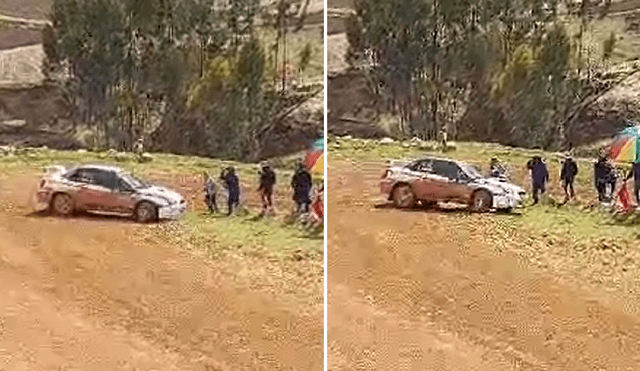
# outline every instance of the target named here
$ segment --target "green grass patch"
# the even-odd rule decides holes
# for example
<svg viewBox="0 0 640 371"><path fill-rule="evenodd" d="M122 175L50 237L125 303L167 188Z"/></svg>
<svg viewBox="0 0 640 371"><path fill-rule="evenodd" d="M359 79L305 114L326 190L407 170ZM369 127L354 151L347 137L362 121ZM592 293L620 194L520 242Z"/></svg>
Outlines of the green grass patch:
<svg viewBox="0 0 640 371"><path fill-rule="evenodd" d="M480 168L483 174L487 174L491 158L496 157L511 170L512 182L521 186L529 191L530 187L526 163L534 154L540 155L546 160L551 178L549 185L550 194L553 199L562 201L564 194L559 182L562 154L506 147L501 145L478 143L455 143L455 150L441 151L436 143L427 144L434 149L423 149L411 146L410 142L397 142L390 144L381 144L372 140L329 138L328 148L329 170L331 172L333 161L354 161L359 162L393 160L408 160L425 156L433 156L449 158L475 165ZM579 199L578 203L560 206L544 205L526 206L521 215L494 215L495 220L503 227L520 228L535 231L534 235L552 234L573 236L578 240L602 236L630 240L637 238L638 234L633 227L640 223L636 216L625 217L612 215L599 209L593 179L593 159L578 158L579 173L576 182L576 192ZM525 205L531 204L529 199Z"/></svg>
<svg viewBox="0 0 640 371"><path fill-rule="evenodd" d="M249 210L249 215L229 217L205 214L199 208L188 212L182 223L188 232L188 235L172 235L167 237L180 239L196 245L215 256L223 252L235 251L242 254L261 254L267 257L281 258L301 255L322 260L322 253L324 245L322 232L315 232L304 230L295 223L289 223L284 217L272 218L258 218L256 214L260 210ZM216 178L223 167L234 165L245 188L252 191L257 187L257 165L191 156L182 156L166 154L153 154L150 162L138 163L133 156L115 159L107 153L44 150L40 149L23 149L12 155L0 156L0 180L19 174L37 174L46 166L57 164L99 164L114 165L160 183L167 183L172 188L176 183L188 187L186 193L200 192L202 184L202 173L206 171ZM288 183L296 160L301 159L301 154L282 158L276 158L271 161L278 174L278 181L283 192L288 192ZM320 183L324 180L316 175L314 181ZM193 199L196 204L202 199Z"/></svg>
<svg viewBox="0 0 640 371"><path fill-rule="evenodd" d="M323 249L323 235L311 232L293 225L288 225L281 220L270 218L260 218L256 215L226 217L228 216L204 214L196 212L191 212L186 215L184 222L187 227L196 237L208 242L207 247L208 252L215 256L223 252L234 251L244 254L255 255L263 255L267 257L276 257L280 259L284 258L310 256L322 259Z"/></svg>

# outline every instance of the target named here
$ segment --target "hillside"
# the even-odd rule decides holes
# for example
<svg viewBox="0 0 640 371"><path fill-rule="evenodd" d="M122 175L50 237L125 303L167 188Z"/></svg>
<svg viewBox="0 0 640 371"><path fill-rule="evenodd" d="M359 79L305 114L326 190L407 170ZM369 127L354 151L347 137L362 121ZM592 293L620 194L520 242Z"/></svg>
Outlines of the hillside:
<svg viewBox="0 0 640 371"><path fill-rule="evenodd" d="M335 0L328 2L329 23L328 28L328 122L329 132L338 135L350 135L368 138L377 138L395 134L388 130L390 125L397 125L398 120L389 111L389 104L373 93L373 83L356 71L349 71L345 58L348 45L344 25L346 15L354 8L351 0ZM623 119L637 116L640 106L635 90L639 76L636 72L622 81L615 79L597 82L609 86L593 98L588 100L589 104L581 108L569 126L566 134L569 141L575 145L587 144L612 135L619 129ZM612 60L607 66L608 70L624 69L640 56L640 29L637 24L640 17L640 3L635 0L613 1L608 18L596 19L591 27L591 35L585 48L595 63L603 51L603 41L613 33L617 37ZM494 133L487 137L485 133L476 131L477 124L484 121L486 113L467 111L460 114L460 120L448 123L453 128L449 134L467 140L508 142L502 136L508 137L508 133ZM578 27L576 23L570 22L566 25L569 32L577 32ZM612 84L619 86L610 90ZM347 95L350 99L344 100Z"/></svg>
<svg viewBox="0 0 640 371"><path fill-rule="evenodd" d="M93 145L90 139L96 136L90 132L95 129L78 120L73 121L70 108L63 93L50 84L43 84L44 77L41 71L44 54L40 44L42 23L48 18L50 1L0 1L0 87L4 92L0 97L0 144L27 145L46 145L52 148L72 148ZM261 156L278 156L295 152L307 144L309 137L315 138L322 134L323 120L323 106L317 97L288 115L262 140L265 147ZM305 71L296 78L301 90L315 90L323 81L324 66L323 59L323 24L324 2L317 0L311 0L306 8L306 18L302 29L288 36L289 61L296 65L302 50L308 43L311 47L311 59ZM181 142L182 135L165 136L171 131L161 127L157 133L147 133L149 137L155 138L153 143L147 143L147 148L183 153L202 153L199 149L195 150ZM24 131L20 132L15 127L10 130L2 127L2 121L24 120ZM274 36L271 31L265 31L261 37L264 43L271 43ZM180 126L172 129L174 133L184 133L184 127ZM273 1L264 1L263 6L273 8ZM189 126L188 121L181 124Z"/></svg>

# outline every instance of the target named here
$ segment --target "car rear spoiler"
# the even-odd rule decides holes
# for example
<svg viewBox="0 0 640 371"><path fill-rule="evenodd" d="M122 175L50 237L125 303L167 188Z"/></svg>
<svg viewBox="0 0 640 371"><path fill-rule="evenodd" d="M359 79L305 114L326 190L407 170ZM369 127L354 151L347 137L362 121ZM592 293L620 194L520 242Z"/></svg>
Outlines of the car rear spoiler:
<svg viewBox="0 0 640 371"><path fill-rule="evenodd" d="M45 176L48 176L61 173L66 171L67 169L66 167L59 165L53 165L45 167L44 172L45 172Z"/></svg>

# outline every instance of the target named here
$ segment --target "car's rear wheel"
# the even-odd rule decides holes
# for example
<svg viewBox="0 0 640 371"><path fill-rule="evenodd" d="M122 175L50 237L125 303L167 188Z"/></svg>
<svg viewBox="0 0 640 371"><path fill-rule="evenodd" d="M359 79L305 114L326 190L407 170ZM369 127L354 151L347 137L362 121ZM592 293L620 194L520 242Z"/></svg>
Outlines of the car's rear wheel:
<svg viewBox="0 0 640 371"><path fill-rule="evenodd" d="M74 210L73 199L67 194L61 193L57 193L53 198L51 204L51 209L54 214L62 216L68 216L72 214Z"/></svg>
<svg viewBox="0 0 640 371"><path fill-rule="evenodd" d="M486 212L490 210L492 205L492 195L488 191L484 190L479 190L473 194L470 205L470 210L473 212L477 212L481 213Z"/></svg>
<svg viewBox="0 0 640 371"><path fill-rule="evenodd" d="M149 202L144 201L139 204L136 209L135 214L135 218L137 222L144 223L148 223L157 219L157 210L156 206Z"/></svg>
<svg viewBox="0 0 640 371"><path fill-rule="evenodd" d="M410 186L406 184L402 184L404 185L399 185L394 188L393 193L393 197L394 205L399 208L409 208L414 206L416 200L412 190Z"/></svg>

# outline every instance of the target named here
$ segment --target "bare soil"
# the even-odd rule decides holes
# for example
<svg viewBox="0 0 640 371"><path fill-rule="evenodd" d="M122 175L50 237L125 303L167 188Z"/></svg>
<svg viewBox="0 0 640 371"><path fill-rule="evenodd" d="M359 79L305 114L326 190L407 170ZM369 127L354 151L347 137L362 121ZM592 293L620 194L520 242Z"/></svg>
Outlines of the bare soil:
<svg viewBox="0 0 640 371"><path fill-rule="evenodd" d="M0 369L60 370L64 369L127 370L323 370L323 324L321 308L299 308L285 295L267 290L255 290L235 281L236 277L224 274L223 263L211 261L200 255L174 247L169 237L176 225L172 223L144 226L121 219L83 216L63 219L30 214L28 200L36 178L28 174L22 177L3 178L0 182L0 277L3 283L0 292Z"/></svg>
<svg viewBox="0 0 640 371"><path fill-rule="evenodd" d="M640 313L637 303L637 278L628 278L622 285L606 288L588 282L580 265L559 264L563 257L557 254L555 268L535 266L515 252L517 245L538 257L559 248L555 245L544 249L518 232L496 239L489 231L501 229L492 215L470 215L463 211L422 210L408 211L379 207L378 183L384 164L379 162L329 161L328 237L328 354L329 370L497 370L635 370L640 359Z"/></svg>

